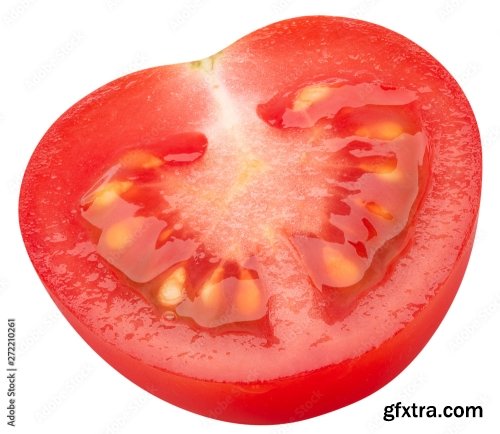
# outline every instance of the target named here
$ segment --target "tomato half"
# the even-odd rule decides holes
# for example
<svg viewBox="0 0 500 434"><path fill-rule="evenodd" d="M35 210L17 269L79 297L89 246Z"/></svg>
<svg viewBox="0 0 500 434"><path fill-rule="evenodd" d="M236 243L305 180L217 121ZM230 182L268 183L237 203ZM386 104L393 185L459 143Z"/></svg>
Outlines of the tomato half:
<svg viewBox="0 0 500 434"><path fill-rule="evenodd" d="M20 199L20 224L28 253L45 287L67 319L96 352L132 381L161 398L192 411L218 419L253 424L288 422L312 417L355 402L383 386L408 365L432 335L448 309L460 283L471 250L479 206L481 175L480 137L471 108L457 83L435 59L409 40L382 27L351 19L317 16L284 20L250 34L213 56L200 61L143 70L112 81L78 102L57 120L38 145L25 172Z"/></svg>

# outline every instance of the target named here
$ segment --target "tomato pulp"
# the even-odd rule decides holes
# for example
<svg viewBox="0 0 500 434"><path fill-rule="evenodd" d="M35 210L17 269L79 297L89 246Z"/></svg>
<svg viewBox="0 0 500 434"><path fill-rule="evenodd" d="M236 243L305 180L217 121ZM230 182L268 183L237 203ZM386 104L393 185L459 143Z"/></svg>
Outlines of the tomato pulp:
<svg viewBox="0 0 500 434"><path fill-rule="evenodd" d="M109 83L78 102L57 120L38 144L26 171L20 195L20 225L28 253L46 289L73 327L110 364L141 387L174 404L213 418L242 423L279 423L305 419L353 403L380 388L403 370L425 345L449 308L463 276L472 245L479 205L481 181L481 150L477 126L471 108L457 83L432 56L407 39L382 27L352 19L317 16L285 20L251 33L215 55L199 61L142 70Z"/></svg>

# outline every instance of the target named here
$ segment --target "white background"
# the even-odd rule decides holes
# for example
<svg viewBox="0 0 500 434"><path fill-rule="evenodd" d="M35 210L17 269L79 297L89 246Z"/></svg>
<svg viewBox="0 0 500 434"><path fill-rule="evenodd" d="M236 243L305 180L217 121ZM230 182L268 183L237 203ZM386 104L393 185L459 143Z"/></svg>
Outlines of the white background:
<svg viewBox="0 0 500 434"><path fill-rule="evenodd" d="M500 433L500 358L499 354L500 308L498 251L500 211L498 194L500 159L498 141L500 137L499 85L500 69L499 51L500 33L498 3L494 1L446 0L407 2L392 0L336 0L308 2L299 0L243 1L192 0L175 2L118 0L67 1L3 0L0 4L0 195L1 201L0 222L0 346L6 347L7 317L16 317L18 349L17 428L6 426L6 350L0 350L0 432L24 433L127 433L150 432L257 433L422 433ZM27 257L18 227L17 204L21 178L29 157L43 134L62 112L90 91L119 76L146 67L197 59L213 54L249 32L280 19L314 13L355 17L378 23L409 37L434 55L459 81L475 112L482 135L484 156L484 184L480 220L473 254L463 284L444 322L421 354L400 376L372 396L341 410L314 419L284 426L242 426L211 420L176 408L154 397L122 377L91 350L63 318L40 283ZM384 405L400 401L407 404L460 405L483 405L484 419L397 419L392 422L382 422Z"/></svg>

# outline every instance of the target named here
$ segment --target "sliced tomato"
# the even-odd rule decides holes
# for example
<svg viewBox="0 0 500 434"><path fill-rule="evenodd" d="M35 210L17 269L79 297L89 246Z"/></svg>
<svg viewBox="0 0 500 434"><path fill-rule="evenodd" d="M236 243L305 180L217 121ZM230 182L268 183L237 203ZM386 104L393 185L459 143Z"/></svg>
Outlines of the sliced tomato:
<svg viewBox="0 0 500 434"><path fill-rule="evenodd" d="M312 417L346 405L367 396L391 380L418 354L442 320L459 286L471 250L479 204L481 177L481 153L478 131L471 108L457 83L434 58L406 38L376 25L349 19L317 16L282 21L252 33L212 57L197 62L153 68L128 75L102 87L73 106L49 130L36 149L25 173L20 200L20 223L27 250L44 285L69 322L105 360L141 387L172 403L218 419L249 423L280 423Z"/></svg>

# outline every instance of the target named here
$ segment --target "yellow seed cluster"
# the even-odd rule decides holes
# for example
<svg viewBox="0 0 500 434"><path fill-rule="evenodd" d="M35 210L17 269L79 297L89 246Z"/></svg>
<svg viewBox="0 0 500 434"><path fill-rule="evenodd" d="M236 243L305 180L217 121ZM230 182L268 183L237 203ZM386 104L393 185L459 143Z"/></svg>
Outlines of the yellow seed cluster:
<svg viewBox="0 0 500 434"><path fill-rule="evenodd" d="M146 151L142 150L134 150L128 152L120 158L120 162L124 167L131 168L140 168L147 169L156 168L160 166L164 163L163 160Z"/></svg>
<svg viewBox="0 0 500 434"><path fill-rule="evenodd" d="M322 100L326 99L332 92L332 88L326 85L312 85L305 87L299 92L294 101L292 107L294 111L299 111L306 110L313 104Z"/></svg>
<svg viewBox="0 0 500 434"><path fill-rule="evenodd" d="M381 122L365 125L361 127L356 130L355 135L365 137L382 140L392 140L398 137L404 132L403 127L399 123L391 121L387 121L385 122Z"/></svg>
<svg viewBox="0 0 500 434"><path fill-rule="evenodd" d="M254 314L258 310L261 305L261 292L257 284L255 279L251 278L248 272L243 272L241 277L243 278L239 284L235 299L235 307L240 313L246 316Z"/></svg>
<svg viewBox="0 0 500 434"><path fill-rule="evenodd" d="M160 287L158 293L158 300L161 305L166 306L174 306L178 304L183 300L185 296L186 272L184 267L180 266L173 272L167 277Z"/></svg>
<svg viewBox="0 0 500 434"><path fill-rule="evenodd" d="M114 224L103 231L104 242L108 248L115 250L121 250L123 249L133 242L135 236L142 227L144 218L133 217L132 218L128 218Z"/></svg>
<svg viewBox="0 0 500 434"><path fill-rule="evenodd" d="M132 186L132 182L126 181L113 181L107 183L100 187L96 190L93 196L92 205L94 209L98 208L102 208L106 207L110 205L122 194L129 190Z"/></svg>
<svg viewBox="0 0 500 434"><path fill-rule="evenodd" d="M323 247L323 259L327 269L331 272L330 276L334 286L339 287L345 287L350 286L358 282L362 277L362 271L358 265L338 250L330 246Z"/></svg>

